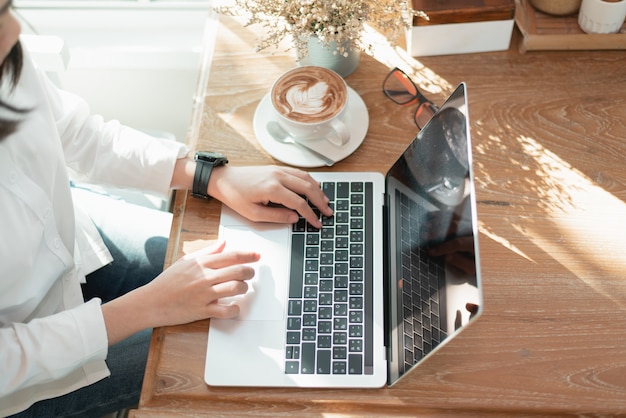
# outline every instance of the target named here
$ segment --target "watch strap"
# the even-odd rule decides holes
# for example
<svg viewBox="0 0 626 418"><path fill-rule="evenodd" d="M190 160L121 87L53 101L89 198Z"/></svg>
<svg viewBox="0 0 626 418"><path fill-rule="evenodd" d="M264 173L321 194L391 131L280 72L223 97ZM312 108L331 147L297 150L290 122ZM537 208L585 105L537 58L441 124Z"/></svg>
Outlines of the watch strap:
<svg viewBox="0 0 626 418"><path fill-rule="evenodd" d="M210 162L200 159L196 159L196 168L193 181L192 196L207 199L211 199L207 192L210 176L215 163Z"/></svg>

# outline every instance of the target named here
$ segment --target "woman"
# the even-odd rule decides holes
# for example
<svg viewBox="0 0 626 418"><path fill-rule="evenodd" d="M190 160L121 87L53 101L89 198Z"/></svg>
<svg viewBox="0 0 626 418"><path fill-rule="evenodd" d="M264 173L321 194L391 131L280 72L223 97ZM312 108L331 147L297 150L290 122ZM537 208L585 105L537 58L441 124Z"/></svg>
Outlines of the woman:
<svg viewBox="0 0 626 418"><path fill-rule="evenodd" d="M219 305L219 298L245 293L253 270L248 264L259 260L259 254L252 252L223 252L224 242L179 260L152 281L115 275L116 269L97 285L104 288L120 282L131 283L131 287L104 299L84 297L80 289L88 273L98 274L110 260L110 253L94 226L75 214L68 168L92 181L166 194L171 189L191 189L197 164L183 145L172 141L162 141L90 114L84 101L58 89L35 68L27 53L23 53L18 40L20 29L10 10L11 0L0 0L0 369L0 416L98 416L137 403L151 328L184 323L206 318L233 318L239 313L237 305ZM295 169L272 167L232 167L228 165L214 168L205 191L254 221L295 222L299 213L315 225L321 225L303 195L326 215L333 214L319 186L308 174ZM125 262L115 258L111 266ZM84 287L89 288L91 274Z"/></svg>

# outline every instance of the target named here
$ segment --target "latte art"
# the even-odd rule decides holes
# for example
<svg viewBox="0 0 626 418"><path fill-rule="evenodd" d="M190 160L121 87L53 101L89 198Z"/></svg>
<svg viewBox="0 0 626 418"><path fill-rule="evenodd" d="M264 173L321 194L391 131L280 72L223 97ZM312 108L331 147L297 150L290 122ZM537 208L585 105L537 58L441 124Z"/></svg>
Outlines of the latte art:
<svg viewBox="0 0 626 418"><path fill-rule="evenodd" d="M324 82L318 82L312 86L304 85L303 86L297 85L291 86L286 92L285 99L287 104L290 109L290 113L297 113L309 115L313 115L323 113L325 109L329 109L329 100L331 100L327 94L328 90L328 85Z"/></svg>
<svg viewBox="0 0 626 418"><path fill-rule="evenodd" d="M289 72L278 79L272 90L271 98L275 109L288 119L302 123L312 123L324 121L333 118L345 107L347 96L347 90L343 79L332 71L318 67L302 67Z"/></svg>

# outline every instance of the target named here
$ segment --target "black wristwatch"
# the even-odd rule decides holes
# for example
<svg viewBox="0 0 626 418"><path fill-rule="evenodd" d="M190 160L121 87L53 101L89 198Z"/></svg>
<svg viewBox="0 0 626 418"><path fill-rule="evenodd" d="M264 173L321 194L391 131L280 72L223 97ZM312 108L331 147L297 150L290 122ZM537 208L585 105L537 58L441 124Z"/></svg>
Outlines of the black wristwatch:
<svg viewBox="0 0 626 418"><path fill-rule="evenodd" d="M206 152L198 151L195 155L195 160L197 164L194 176L192 192L192 196L198 198L211 199L207 192L210 176L214 167L222 166L228 163L228 159L223 154L216 152Z"/></svg>

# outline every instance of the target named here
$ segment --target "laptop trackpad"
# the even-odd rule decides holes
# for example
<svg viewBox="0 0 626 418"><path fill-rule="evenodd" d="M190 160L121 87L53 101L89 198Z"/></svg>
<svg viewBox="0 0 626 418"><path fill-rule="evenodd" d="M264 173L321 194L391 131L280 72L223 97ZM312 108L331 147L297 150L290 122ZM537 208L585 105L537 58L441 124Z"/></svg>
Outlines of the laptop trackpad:
<svg viewBox="0 0 626 418"><path fill-rule="evenodd" d="M247 250L259 252L261 256L260 260L252 265L255 270L255 277L248 281L249 286L247 294L221 299L221 303L237 303L240 308L240 313L236 319L240 321L251 320L281 320L284 315L284 303L289 274L288 251L288 244L290 227L286 225L264 224L256 224L253 229L249 226L221 225L219 235L227 243L224 251Z"/></svg>

